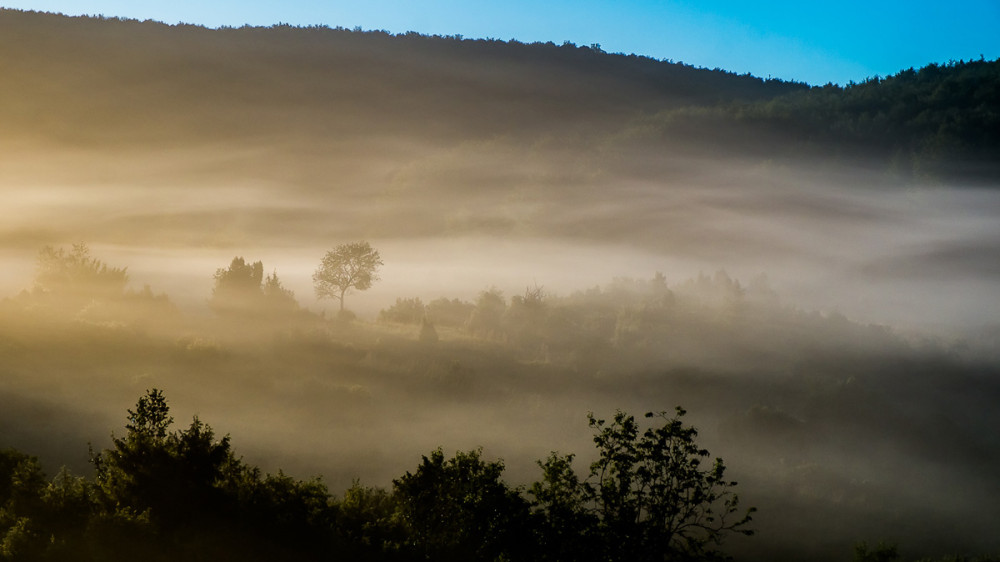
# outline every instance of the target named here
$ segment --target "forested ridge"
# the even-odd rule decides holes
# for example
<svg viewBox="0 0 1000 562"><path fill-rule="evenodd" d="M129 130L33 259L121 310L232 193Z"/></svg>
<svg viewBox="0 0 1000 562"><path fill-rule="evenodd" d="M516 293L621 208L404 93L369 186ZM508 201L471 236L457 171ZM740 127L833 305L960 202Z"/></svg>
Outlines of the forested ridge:
<svg viewBox="0 0 1000 562"><path fill-rule="evenodd" d="M1000 149L1000 61L977 60L932 64L917 70L910 68L886 77L874 77L842 87L830 84L780 96L764 101L730 104L719 107L668 111L644 123L662 135L685 135L703 140L726 150L745 151L763 157L778 157L793 161L797 158L814 158L820 155L828 159L866 163L898 174L986 181L995 180Z"/></svg>
<svg viewBox="0 0 1000 562"><path fill-rule="evenodd" d="M996 99L1000 93L1000 62L980 60L934 64L839 87L768 80L639 56L605 53L597 46L474 39L313 27L215 28L4 10L0 14L0 64L6 78L0 90L5 137L97 146L133 143L168 146L196 134L201 142L294 134L315 137L349 134L366 138L384 135L416 135L436 143L508 135L524 140L550 135L619 146L633 153L672 152L678 139L702 153L724 150L757 158L865 158L871 165L908 176L971 179L995 178L1000 142Z"/></svg>
<svg viewBox="0 0 1000 562"><path fill-rule="evenodd" d="M5 120L24 133L42 134L71 142L120 142L123 135L147 142L176 142L176 136L195 132L217 138L296 130L313 134L410 132L434 138L458 133L478 139L511 132L564 132L567 120L582 121L586 128L614 123L639 112L739 98L762 98L803 86L695 68L642 57L605 54L597 48L438 37L285 26L212 30L193 26L169 26L153 22L76 18L5 10L0 13L0 50L3 54Z"/></svg>

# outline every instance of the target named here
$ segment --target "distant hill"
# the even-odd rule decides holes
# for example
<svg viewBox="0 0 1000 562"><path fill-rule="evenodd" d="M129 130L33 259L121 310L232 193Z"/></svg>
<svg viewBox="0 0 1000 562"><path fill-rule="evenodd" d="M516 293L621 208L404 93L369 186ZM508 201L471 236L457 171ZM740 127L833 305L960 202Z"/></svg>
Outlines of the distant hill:
<svg viewBox="0 0 1000 562"><path fill-rule="evenodd" d="M446 146L505 137L507 143L523 147L545 137L578 144L577 152L602 148L585 158L602 169L608 152L625 156L621 169L660 176L665 170L648 164L670 154L761 159L828 159L850 165L860 164L910 177L944 176L991 181L1000 176L1000 61L973 61L934 65L842 87L808 85L705 69L638 56L605 53L598 47L505 41L286 26L209 29L203 27L95 17L74 17L3 9L0 18L0 143L34 142L95 148L185 146L210 142L310 146L344 143L372 146L382 155L411 146Z"/></svg>
<svg viewBox="0 0 1000 562"><path fill-rule="evenodd" d="M802 158L816 156L873 163L898 173L986 180L1000 178L1000 61L956 61L943 65L932 64L918 70L908 69L886 78L877 77L845 87L830 85L799 91L766 100L742 101L710 107L672 109L640 122L647 130L641 137L644 144L656 144L653 138L694 138L724 149L770 157Z"/></svg>
<svg viewBox="0 0 1000 562"><path fill-rule="evenodd" d="M279 134L408 133L432 136L485 137L515 131L556 131L619 122L634 115L670 108L738 100L760 100L803 89L804 85L704 69L642 57L607 54L597 48L440 37L283 26L214 30L193 26L0 10L0 69L5 77L0 88L0 114L6 135L19 134L75 143L169 142L193 133L214 138Z"/></svg>

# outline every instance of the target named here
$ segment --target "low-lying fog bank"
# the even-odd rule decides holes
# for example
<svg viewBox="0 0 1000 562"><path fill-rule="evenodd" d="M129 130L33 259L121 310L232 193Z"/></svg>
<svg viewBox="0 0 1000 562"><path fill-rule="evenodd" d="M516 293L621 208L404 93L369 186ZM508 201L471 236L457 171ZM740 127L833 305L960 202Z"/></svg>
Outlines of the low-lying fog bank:
<svg viewBox="0 0 1000 562"><path fill-rule="evenodd" d="M252 170L207 184L218 172L181 171L146 185L126 183L140 173L132 169L110 184L89 183L86 178L111 173L100 165L75 180L56 175L31 179L13 171L3 178L5 195L0 241L5 265L0 286L8 295L28 286L35 254L41 246L86 242L109 262L127 264L133 285L149 284L189 310L203 306L213 273L236 255L263 261L269 270L277 270L305 307L321 309L313 297L311 276L324 252L336 244L360 238L369 240L385 257L384 281L354 300L352 308L368 319L395 296L470 296L491 285L513 294L534 283L561 295L620 276L647 277L659 270L675 280L724 270L744 280L764 273L787 302L810 309L837 310L855 320L924 331L973 334L995 325L1000 309L998 274L1000 191L946 186L900 186L869 175L823 179L823 174L754 166L693 170L655 181L596 176L552 186L557 179L517 169L501 182L479 184L449 158L441 163L433 150L414 161L424 163L418 174L403 164L387 175L344 179L334 174L328 184L313 178L290 183L252 177ZM467 149L482 160L494 144ZM261 155L280 169L286 154ZM564 163L547 163L550 175ZM504 164L485 158L484 166Z"/></svg>

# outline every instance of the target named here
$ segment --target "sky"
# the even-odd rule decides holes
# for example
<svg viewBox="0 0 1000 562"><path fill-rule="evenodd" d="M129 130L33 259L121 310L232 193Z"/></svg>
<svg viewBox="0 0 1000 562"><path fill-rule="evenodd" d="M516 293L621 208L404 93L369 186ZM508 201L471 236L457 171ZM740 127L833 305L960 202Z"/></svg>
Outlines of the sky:
<svg viewBox="0 0 1000 562"><path fill-rule="evenodd" d="M160 1L138 0L0 0L3 7L78 15L99 15L216 27L223 26L290 24L355 28L494 39L599 45L607 52L633 53L705 67L815 84L859 82L871 76L886 76L905 69L953 60L1000 59L1000 0L937 1L775 1L760 3L731 0L621 0L617 2L589 0L508 0L504 2L443 0L186 0Z"/></svg>

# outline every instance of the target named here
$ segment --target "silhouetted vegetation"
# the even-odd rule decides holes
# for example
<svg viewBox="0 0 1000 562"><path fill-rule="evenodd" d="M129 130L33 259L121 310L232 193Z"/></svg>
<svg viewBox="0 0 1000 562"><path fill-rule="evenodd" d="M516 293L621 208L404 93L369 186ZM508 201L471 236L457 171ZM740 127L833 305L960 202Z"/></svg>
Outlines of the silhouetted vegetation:
<svg viewBox="0 0 1000 562"><path fill-rule="evenodd" d="M678 406L675 416L647 413L646 418L659 417L665 421L662 426L641 430L634 417L618 410L611 424L589 415L599 456L591 465L588 479L581 482L572 469L573 454L562 457L555 453L540 464L545 479L532 485L530 492L545 518L546 558L554 560L697 560L725 558L716 548L729 533L754 534L748 527L754 507L740 514L738 497L729 489L737 484L724 479L725 469L722 459L716 458L711 468L702 468L701 463L710 453L695 444L697 431L680 420L686 411Z"/></svg>
<svg viewBox="0 0 1000 562"><path fill-rule="evenodd" d="M113 447L91 455L95 474L93 481L63 473L47 483L34 459L8 451L0 473L0 482L12 488L2 497L6 519L2 523L4 560L116 560L138 558L153 560L216 560L223 559L272 560L278 558L319 559L337 551L332 523L336 515L325 486L318 481L299 481L283 475L265 475L233 456L228 437L216 439L213 430L195 418L188 429L170 431L172 421L163 393L155 389L140 398L135 410L130 410L126 435L113 439Z"/></svg>
<svg viewBox="0 0 1000 562"><path fill-rule="evenodd" d="M424 458L414 473L408 473L393 482L393 491L399 502L401 518L408 532L408 545L420 559L449 561L470 560L527 560L533 557L535 548L529 505L519 492L502 481L503 463L499 461L489 462L482 460L479 451L459 452L448 460L439 448Z"/></svg>
<svg viewBox="0 0 1000 562"><path fill-rule="evenodd" d="M13 299L4 299L9 311L16 310L30 315L33 321L49 321L60 322L72 320L110 327L125 324L147 328L157 325L164 325L177 318L178 312L165 294L155 294L148 285L138 292L128 287L127 268L113 267L92 256L86 243L77 243L69 251L47 245L39 251L36 260L36 269L32 289L23 291Z"/></svg>
<svg viewBox="0 0 1000 562"><path fill-rule="evenodd" d="M585 483L579 503L565 507L565 490L555 490L567 480L553 481L550 461L544 482L531 487L539 511L515 488L502 481L503 462L482 460L480 451L460 452L448 460L438 448L414 470L394 481L392 492L353 485L340 501L319 480L301 481L281 474L267 475L233 455L228 437L217 439L212 429L195 417L187 430L170 430L173 422L163 391L151 389L129 410L125 436L114 438L112 447L93 454L94 480L73 476L64 470L50 483L34 458L12 449L0 451L0 555L6 560L102 560L135 557L157 560L275 559L279 557L311 560L347 556L362 560L607 560L626 555L627 560L705 559L704 544L720 542L720 531L742 527L750 518L727 524L722 518L736 506L727 500L716 524L709 505L729 494L716 492L734 484L721 481L721 460L709 471L699 471L697 458L708 454L693 445L694 429L681 427L675 418L660 430L649 430L640 442L614 432L635 429L618 423L626 419L619 411L615 426L594 436L602 455L591 475L601 477L595 486ZM561 508L589 514L587 526L568 527ZM566 557L582 539L594 548L584 558ZM634 462L618 448L636 445ZM691 534L693 528L710 530L705 538ZM668 458L661 456L675 445L682 446Z"/></svg>
<svg viewBox="0 0 1000 562"><path fill-rule="evenodd" d="M357 481L338 498L318 479L301 481L281 473L267 474L234 455L228 436L218 439L212 429L195 417L187 430L175 430L164 392L152 388L129 410L125 436L113 438L111 447L91 454L94 478L76 477L64 469L52 480L46 478L37 459L13 449L0 450L0 555L5 560L114 560L139 557L154 560L276 559L323 560L347 556L356 560L538 560L551 561L626 560L716 560L728 558L717 548L729 534L753 535L748 526L753 507L742 513L721 459L703 468L708 452L694 442L698 431L680 421L685 412L678 406L675 416L646 414L664 421L642 430L633 417L619 410L610 424L589 415L598 454L586 479L580 480L571 468L575 456L554 454L539 462L543 478L526 489L511 486L503 480L504 462L483 460L481 450L460 452L447 459L440 448L423 457L417 469L395 480L391 490L363 486ZM854 561L892 561L900 558L896 545L859 543L855 549Z"/></svg>

